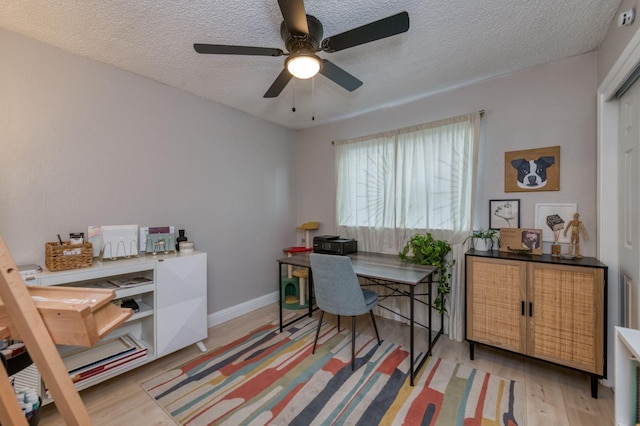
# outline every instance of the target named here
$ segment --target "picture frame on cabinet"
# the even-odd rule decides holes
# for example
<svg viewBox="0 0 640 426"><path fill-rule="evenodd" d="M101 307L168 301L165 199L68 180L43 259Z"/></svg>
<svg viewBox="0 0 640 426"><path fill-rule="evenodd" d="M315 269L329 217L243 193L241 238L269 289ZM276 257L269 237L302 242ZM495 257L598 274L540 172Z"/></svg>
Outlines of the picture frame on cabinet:
<svg viewBox="0 0 640 426"><path fill-rule="evenodd" d="M489 200L489 229L498 230L502 228L520 228L520 199L505 199L503 200Z"/></svg>
<svg viewBox="0 0 640 426"><path fill-rule="evenodd" d="M577 203L537 203L535 206L535 227L543 230L542 241L547 242L570 243L571 234L564 235L564 229L573 218L573 214L578 211L578 207Z"/></svg>
<svg viewBox="0 0 640 426"><path fill-rule="evenodd" d="M542 229L526 228L501 228L500 233L500 246L499 251L504 252L520 254L525 254L542 255Z"/></svg>

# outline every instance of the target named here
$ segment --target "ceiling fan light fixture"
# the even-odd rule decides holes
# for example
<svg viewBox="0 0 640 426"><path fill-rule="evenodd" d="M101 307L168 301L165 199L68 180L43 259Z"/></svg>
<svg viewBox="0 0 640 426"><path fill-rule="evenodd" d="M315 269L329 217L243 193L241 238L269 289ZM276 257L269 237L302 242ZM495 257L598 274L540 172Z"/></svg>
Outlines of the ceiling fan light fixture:
<svg viewBox="0 0 640 426"><path fill-rule="evenodd" d="M289 56L286 61L286 69L295 77L301 79L307 79L313 77L320 71L321 61L319 57L313 54L296 54Z"/></svg>

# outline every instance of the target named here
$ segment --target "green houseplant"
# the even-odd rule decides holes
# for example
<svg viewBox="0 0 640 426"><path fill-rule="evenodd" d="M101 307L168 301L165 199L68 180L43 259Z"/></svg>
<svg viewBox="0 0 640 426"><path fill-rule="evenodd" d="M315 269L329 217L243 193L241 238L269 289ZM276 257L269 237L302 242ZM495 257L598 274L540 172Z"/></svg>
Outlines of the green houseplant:
<svg viewBox="0 0 640 426"><path fill-rule="evenodd" d="M434 276L438 283L438 291L434 303L440 313L446 313L446 296L450 293L451 287L450 281L452 276L451 269L455 265L455 260L448 260L448 255L451 251L452 247L447 241L434 239L430 233L424 234L417 234L411 237L399 254L400 259L405 262L424 265L429 265L439 267Z"/></svg>
<svg viewBox="0 0 640 426"><path fill-rule="evenodd" d="M472 234L466 238L464 242L468 241L469 239L473 239L473 246L474 250L483 251L491 251L494 245L499 246L499 242L498 231L493 229L489 229L485 230L481 228L480 230L474 230Z"/></svg>

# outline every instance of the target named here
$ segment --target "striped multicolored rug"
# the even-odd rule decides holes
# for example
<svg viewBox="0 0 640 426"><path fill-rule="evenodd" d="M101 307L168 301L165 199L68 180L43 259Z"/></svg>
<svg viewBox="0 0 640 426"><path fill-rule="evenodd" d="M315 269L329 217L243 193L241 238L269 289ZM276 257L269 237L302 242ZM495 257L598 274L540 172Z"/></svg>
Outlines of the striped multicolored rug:
<svg viewBox="0 0 640 426"><path fill-rule="evenodd" d="M228 345L215 350L142 384L145 391L152 397L181 425L309 425L313 424L366 425L386 424L427 425L524 425L523 388L519 383L439 358L432 357L422 369L414 387L409 386L408 371L409 367L408 350L401 346L384 341L379 347L375 338L359 333L356 342L356 370L352 373L350 362L350 328L339 333L334 325L323 325L316 354L311 353L317 323L315 319L306 319L280 333L270 324Z"/></svg>

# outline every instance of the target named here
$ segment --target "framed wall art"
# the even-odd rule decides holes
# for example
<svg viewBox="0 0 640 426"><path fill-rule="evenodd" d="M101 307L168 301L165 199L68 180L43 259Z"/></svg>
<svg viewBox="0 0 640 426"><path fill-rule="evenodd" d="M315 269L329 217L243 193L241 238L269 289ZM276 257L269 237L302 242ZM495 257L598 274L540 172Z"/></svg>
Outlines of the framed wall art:
<svg viewBox="0 0 640 426"><path fill-rule="evenodd" d="M573 214L577 212L578 207L576 203L539 203L535 205L535 227L543 229L543 241L548 242L570 243L570 232L565 237L564 233L567 223L573 219Z"/></svg>
<svg viewBox="0 0 640 426"><path fill-rule="evenodd" d="M520 199L508 199L506 200L489 200L489 229L499 230L501 228L520 228Z"/></svg>
<svg viewBox="0 0 640 426"><path fill-rule="evenodd" d="M505 152L505 192L525 192L548 191L556 191L560 190L559 183L560 157L560 146L554 146L554 147L540 148L535 149Z"/></svg>

